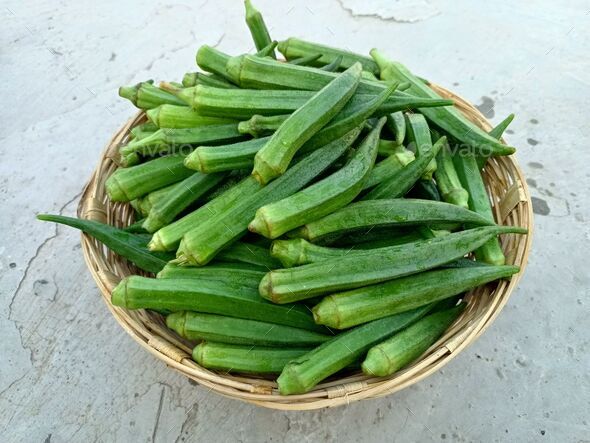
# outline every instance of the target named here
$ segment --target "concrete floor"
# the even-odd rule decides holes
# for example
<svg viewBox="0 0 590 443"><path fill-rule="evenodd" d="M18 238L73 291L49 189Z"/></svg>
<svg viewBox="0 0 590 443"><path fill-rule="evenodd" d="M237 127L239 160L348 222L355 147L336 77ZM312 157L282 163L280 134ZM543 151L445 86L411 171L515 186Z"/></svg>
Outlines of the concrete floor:
<svg viewBox="0 0 590 443"><path fill-rule="evenodd" d="M110 316L82 260L78 232L33 220L36 212L73 214L82 188L111 134L136 111L117 97L117 86L149 78L175 80L193 67L197 45L211 43L236 54L251 48L240 1L159 2L155 1L29 1L3 0L0 8L2 49L0 53L1 138L0 337L0 433L2 441L337 441L590 441L589 276L585 257L590 245L588 192L590 75L589 6L587 0L514 2L339 0L273 2L258 0L276 39L293 35L346 46L364 53L376 45L421 75L450 88L483 108L495 124L512 111L518 115L507 135L528 178L534 198L536 228L534 246L527 272L503 313L486 334L436 375L395 395L331 410L302 413L276 412L225 399L192 384L138 347Z"/></svg>

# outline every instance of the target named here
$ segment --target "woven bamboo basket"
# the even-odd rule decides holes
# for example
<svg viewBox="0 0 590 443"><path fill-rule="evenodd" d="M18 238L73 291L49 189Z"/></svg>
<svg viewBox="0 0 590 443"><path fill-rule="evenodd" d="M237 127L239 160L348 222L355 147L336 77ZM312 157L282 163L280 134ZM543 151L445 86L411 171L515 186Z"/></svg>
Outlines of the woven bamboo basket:
<svg viewBox="0 0 590 443"><path fill-rule="evenodd" d="M503 280L476 288L466 296L467 306L460 317L432 347L410 366L388 377L368 377L359 372L329 378L306 394L286 396L279 395L275 379L217 372L200 367L190 358L193 344L181 338L165 326L161 315L143 310L132 311L113 306L110 301L111 291L124 276L143 273L92 238L83 234L81 240L84 257L108 308L119 323L141 346L171 367L210 390L222 395L265 407L284 410L310 410L347 404L354 401L384 396L405 388L423 379L441 368L476 339L494 320L507 302L523 273L531 245L533 222L531 198L522 172L514 157L497 157L489 160L484 170L484 177L497 223L528 228L529 235L502 235L501 242L508 263L519 265L522 270L509 281ZM129 204L111 202L105 193L104 182L117 167L118 147L127 141L130 129L146 120L145 113L139 113L119 130L107 145L98 165L85 188L78 209L78 216L122 227L133 222L134 213ZM476 124L488 132L491 128L490 124L478 110L462 98L441 87L431 85L443 97L453 99L457 108Z"/></svg>

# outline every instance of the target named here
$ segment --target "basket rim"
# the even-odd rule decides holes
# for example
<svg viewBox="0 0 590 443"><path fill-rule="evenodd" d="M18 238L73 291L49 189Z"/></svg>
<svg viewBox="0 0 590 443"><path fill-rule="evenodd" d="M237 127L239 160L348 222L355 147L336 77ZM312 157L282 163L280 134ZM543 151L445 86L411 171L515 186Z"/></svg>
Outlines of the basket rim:
<svg viewBox="0 0 590 443"><path fill-rule="evenodd" d="M528 234L517 237L515 249L520 249L518 266L522 269L508 281L500 281L493 292L481 286L478 292L487 293L491 300L476 321L470 320L464 325L456 327L457 322L418 360L404 370L383 378L373 378L352 375L344 384L341 379L325 381L306 394L283 396L277 394L274 382L231 374L225 374L203 368L190 359L190 354L178 339L171 343L157 335L161 328L147 313L137 314L139 319L129 317L129 311L112 305L110 301L110 293L121 277L101 267L94 253L96 246L95 241L85 233L80 236L84 258L110 312L121 326L133 339L168 366L221 395L269 408L284 410L310 410L338 406L362 399L375 398L394 393L424 379L441 368L479 337L495 320L507 302L523 275L527 265L533 237L534 223L531 196L523 173L515 157L511 155L499 158L508 165L515 176L511 187L516 189L517 196L510 215L517 206L524 217ZM108 152L123 141L132 127L145 120L145 113L140 111L117 131L101 153L99 163L83 189L77 212L80 218L96 217L108 221L108 211L101 206L99 196L102 191L101 168L105 161L117 162ZM453 99L456 107L478 126L487 131L491 130L491 125L479 110L460 96L431 82L430 87L443 96ZM497 170L503 171L500 162ZM454 335L448 340L447 335Z"/></svg>

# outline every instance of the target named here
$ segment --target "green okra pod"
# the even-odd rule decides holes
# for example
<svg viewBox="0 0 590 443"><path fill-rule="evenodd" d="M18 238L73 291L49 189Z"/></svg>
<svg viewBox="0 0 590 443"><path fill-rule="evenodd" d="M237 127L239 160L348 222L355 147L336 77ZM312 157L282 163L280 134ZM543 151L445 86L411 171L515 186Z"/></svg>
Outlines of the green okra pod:
<svg viewBox="0 0 590 443"><path fill-rule="evenodd" d="M186 105L183 101L179 99L172 94L157 87L152 84L154 82L142 82L132 86L124 86L119 88L119 94L120 96L129 100L137 107L145 110L154 108L163 104L182 105Z"/></svg>
<svg viewBox="0 0 590 443"><path fill-rule="evenodd" d="M309 347L320 344L330 339L328 335L313 331L278 324L246 319L222 316L213 314L189 312L176 312L167 316L166 321L167 326L183 337L192 340L209 340L223 343L238 344L253 346L274 346L278 347L297 346Z"/></svg>
<svg viewBox="0 0 590 443"><path fill-rule="evenodd" d="M448 143L444 143L439 151L437 155L437 168L434 174L437 186L440 192L442 199L447 202L465 208L469 208L469 194L463 187L457 175Z"/></svg>
<svg viewBox="0 0 590 443"><path fill-rule="evenodd" d="M442 107L438 108L420 109L420 112L436 125L464 145L479 154L509 155L515 152L514 148L502 144L471 122L454 107ZM418 96L434 98L439 98L438 94L417 78L402 64L386 59L378 50L374 49L369 52L380 68L380 76L382 80L393 80L410 83L409 92Z"/></svg>
<svg viewBox="0 0 590 443"><path fill-rule="evenodd" d="M430 150L424 153L401 169L396 175L376 186L363 197L364 200L368 200L388 198L395 198L402 197L410 190L423 174L432 159L436 156L442 145L446 142L446 138L442 137L434 144Z"/></svg>
<svg viewBox="0 0 590 443"><path fill-rule="evenodd" d="M228 145L216 146L200 146L187 156L185 160L185 166L191 169L197 170L203 173L209 173L245 169L250 169L253 165L254 155L269 141L270 137L262 137Z"/></svg>
<svg viewBox="0 0 590 443"><path fill-rule="evenodd" d="M371 347L386 339L397 332L407 327L424 316L431 310L433 306L427 306L411 311L387 317L358 327L337 335L327 342L287 364L278 379L279 391L282 395L301 394L309 391L321 381L362 357Z"/></svg>
<svg viewBox="0 0 590 443"><path fill-rule="evenodd" d="M279 42L278 49L285 57L288 60L313 54L321 54L321 56L314 64L317 66L327 65L335 61L336 59L341 58L341 61L338 66L345 68L349 68L357 62L361 63L363 69L377 75L379 74L379 67L370 57L364 56L340 49L291 37L292 38Z"/></svg>
<svg viewBox="0 0 590 443"><path fill-rule="evenodd" d="M210 216L207 220L185 234L177 252L177 260L181 263L204 265L217 255L220 250L240 237L247 232L248 224L255 214L257 209L269 203L280 200L300 190L329 167L347 150L357 137L360 132L359 128L329 144L304 157L294 165L282 176L269 185L262 187L260 191L243 195L238 203L215 216Z"/></svg>
<svg viewBox="0 0 590 443"><path fill-rule="evenodd" d="M387 118L386 127L393 133L395 137L395 141L398 145L402 144L405 138L406 134L406 120L404 115L402 111L398 111L388 115Z"/></svg>
<svg viewBox="0 0 590 443"><path fill-rule="evenodd" d="M331 175L301 191L281 200L262 207L257 210L254 218L248 226L249 230L273 239L291 230L308 222L324 216L350 203L362 189L363 185L370 173L376 159L379 134L385 122L384 117L367 136L363 141L347 164Z"/></svg>
<svg viewBox="0 0 590 443"><path fill-rule="evenodd" d="M288 362L308 352L310 348L288 348L282 349L258 346L244 345L236 345L212 342L202 342L193 349L192 356L193 360L205 368L233 372L261 374L271 373L280 373Z"/></svg>
<svg viewBox="0 0 590 443"><path fill-rule="evenodd" d="M408 114L405 114L408 141L410 145L413 145L416 156L418 157L431 151L432 147L432 143L431 132L427 122L424 116L420 114ZM436 156L428 164L422 175L422 178L427 180L431 179L437 168Z"/></svg>
<svg viewBox="0 0 590 443"><path fill-rule="evenodd" d="M112 251L125 258L144 271L153 272L159 272L170 258L170 254L152 252L147 249L147 242L149 238L143 235L128 232L110 225L90 220L73 218L59 215L39 214L37 218L43 221L49 221L66 225L78 229L94 238L105 245Z"/></svg>
<svg viewBox="0 0 590 443"><path fill-rule="evenodd" d="M179 214L220 183L226 178L227 174L220 173L214 174L204 174L196 172L177 184L165 194L165 196L152 205L146 219L143 224L144 229L150 233L154 232L173 221Z"/></svg>
<svg viewBox="0 0 590 443"><path fill-rule="evenodd" d="M320 241L327 236L332 236L349 231L367 230L377 227L400 227L416 225L431 225L451 223L467 223L480 226L493 225L493 221L477 213L461 207L447 203L416 199L381 199L356 202L333 212L322 218L316 218L299 229L295 234L312 242Z"/></svg>
<svg viewBox="0 0 590 443"><path fill-rule="evenodd" d="M472 266L452 268L438 269L344 292L340 292L328 295L317 305L313 309L315 322L332 328L345 329L380 318L414 309L438 301L446 299L495 280L509 277L519 271L518 266Z"/></svg>
<svg viewBox="0 0 590 443"><path fill-rule="evenodd" d="M431 314L425 317L383 342L370 349L362 365L363 374L380 377L387 376L403 368L421 356L444 332L458 317L466 304L461 304L456 307Z"/></svg>
<svg viewBox="0 0 590 443"><path fill-rule="evenodd" d="M205 116L199 114L187 106L170 105L166 104L149 110L146 113L150 121L154 123L159 128L172 128L176 129L183 128L192 128L200 126L217 125L230 124L236 122L230 118Z"/></svg>
<svg viewBox="0 0 590 443"><path fill-rule="evenodd" d="M251 0L245 0L246 22L254 42L256 49L260 51L270 45L272 41L268 30L261 13L253 6ZM268 55L275 59L276 57L273 50Z"/></svg>
<svg viewBox="0 0 590 443"><path fill-rule="evenodd" d="M288 303L341 290L352 289L393 279L427 270L455 260L476 249L490 239L500 234L513 233L527 233L526 229L512 226L486 226L446 235L429 240L373 250L364 254L356 253L343 257L293 268L275 270L267 273L260 283L259 290L263 297L277 303Z"/></svg>
<svg viewBox="0 0 590 443"><path fill-rule="evenodd" d="M259 115L253 115L249 120L240 122L238 125L238 131L243 134L249 134L256 138L272 133L275 131L286 121L290 114L284 114L282 115L267 116Z"/></svg>
<svg viewBox="0 0 590 443"><path fill-rule="evenodd" d="M129 132L130 134L129 138L138 140L147 137L155 132L159 129L156 125L151 122L147 122L140 124L131 128Z"/></svg>
<svg viewBox="0 0 590 443"><path fill-rule="evenodd" d="M264 274L269 270L265 267L256 266L243 263L225 262L216 262L204 267L199 267L177 266L172 263L168 263L155 275L159 279L185 280L190 279L197 281L207 280L208 281L218 281L229 284L257 287Z"/></svg>
<svg viewBox="0 0 590 443"><path fill-rule="evenodd" d="M341 75L311 98L308 102L292 114L274 134L268 142L255 156L252 174L260 183L265 184L284 173L287 169L293 157L303 144L307 141L337 114L350 99L356 90L360 79L361 65L356 64Z"/></svg>
<svg viewBox="0 0 590 443"><path fill-rule="evenodd" d="M489 132L489 135L494 138L500 140L504 132L511 123L516 115L510 114L502 121ZM484 166L490 156L484 155L478 155L477 160L478 166L481 170Z"/></svg>
<svg viewBox="0 0 590 443"><path fill-rule="evenodd" d="M177 154L154 159L142 164L128 168L118 169L106 180L105 187L107 194L112 201L122 201L126 202L142 196L152 191L180 181L186 178L195 172L187 168L183 164L185 156Z"/></svg>
<svg viewBox="0 0 590 443"><path fill-rule="evenodd" d="M232 76L229 75L226 68L227 63L231 57L228 55L208 45L202 45L197 52L196 57L196 61L198 66L205 71L219 76L233 83Z"/></svg>
<svg viewBox="0 0 590 443"><path fill-rule="evenodd" d="M307 308L300 306L282 306L270 303L259 296L255 286L248 286L216 280L200 279L197 285L195 279L156 279L133 275L123 279L114 289L111 296L111 301L113 305L129 309L150 309L171 312L188 311L221 315L301 328L306 330L324 332L325 328L315 324Z"/></svg>

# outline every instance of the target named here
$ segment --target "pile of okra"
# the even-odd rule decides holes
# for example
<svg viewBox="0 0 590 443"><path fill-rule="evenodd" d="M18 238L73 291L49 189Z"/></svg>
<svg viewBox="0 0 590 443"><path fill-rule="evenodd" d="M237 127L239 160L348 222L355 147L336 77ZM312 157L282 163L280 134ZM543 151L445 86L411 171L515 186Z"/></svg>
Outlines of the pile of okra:
<svg viewBox="0 0 590 443"><path fill-rule="evenodd" d="M84 231L156 278L134 275L124 278L112 293L112 305L128 309L146 309L165 315L168 327L195 345L192 356L201 366L223 372L278 374L278 390L283 395L305 393L334 373L360 370L370 376L385 377L407 366L429 349L461 314L466 290L518 273L519 267L506 265L498 234L526 234L526 229L496 225L481 173L488 157L513 154L514 149L498 141L513 115L487 133L470 122L424 80L373 48L367 56L294 38L273 42L260 13L246 0L246 18L257 52L232 56L206 45L199 48L195 60L202 71L185 74L181 83L148 81L119 89L121 95L147 114L147 121L132 128L128 143L120 147L120 166L106 181L106 191L112 202L128 202L136 211L137 222L123 229L92 221L42 214L38 218L63 223Z"/></svg>

